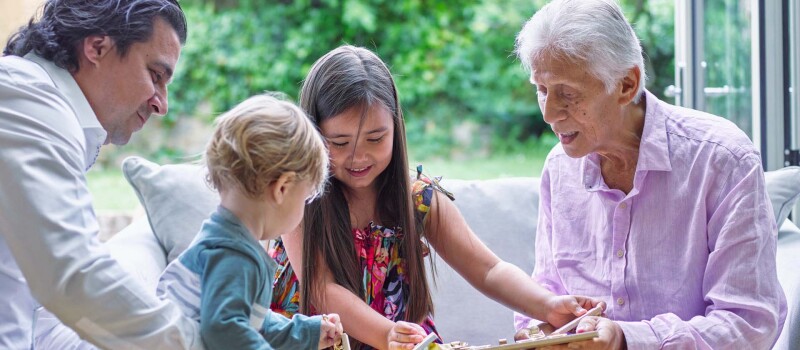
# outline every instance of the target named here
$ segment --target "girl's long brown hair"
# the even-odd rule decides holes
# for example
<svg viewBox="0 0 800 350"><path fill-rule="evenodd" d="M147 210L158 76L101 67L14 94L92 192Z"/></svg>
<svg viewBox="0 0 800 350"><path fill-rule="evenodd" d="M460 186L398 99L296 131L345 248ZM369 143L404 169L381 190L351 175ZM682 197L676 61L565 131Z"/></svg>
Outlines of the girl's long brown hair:
<svg viewBox="0 0 800 350"><path fill-rule="evenodd" d="M406 310L403 320L418 323L422 322L427 315L434 312L424 264L423 244L420 240L422 232L422 222L415 220L411 195L404 122L395 84L388 68L376 55L367 49L350 46L342 46L328 53L316 61L303 84L300 94L300 105L319 127L322 121L338 115L354 107L363 108L362 122L369 107L377 103L387 108L394 117L394 141L391 160L386 170L377 177L376 182L378 197L376 204L380 222L387 227L401 227L403 234L400 245L400 256L404 257L409 287ZM303 280L300 287L300 311L309 314L311 305L320 302L324 303L320 272L323 264L327 265L336 283L364 299L363 273L358 262L353 239L348 205L344 195L341 182L332 177L324 194L320 199L306 206L303 227Z"/></svg>

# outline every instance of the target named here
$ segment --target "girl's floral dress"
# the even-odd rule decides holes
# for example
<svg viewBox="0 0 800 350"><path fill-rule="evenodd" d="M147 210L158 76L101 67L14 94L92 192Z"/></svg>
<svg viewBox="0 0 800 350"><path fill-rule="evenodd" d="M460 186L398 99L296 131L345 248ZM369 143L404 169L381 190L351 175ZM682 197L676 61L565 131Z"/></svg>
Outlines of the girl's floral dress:
<svg viewBox="0 0 800 350"><path fill-rule="evenodd" d="M402 229L385 227L371 223L367 227L353 229L355 252L358 256L363 271L364 299L373 309L393 321L401 320L406 308L409 289L403 257L399 256L400 241L403 237ZM299 311L299 285L281 241L277 240L269 252L279 265L275 275L273 299L270 308L274 311L290 317ZM428 213L434 188L428 178L415 180L412 186L412 190L416 214L424 217ZM432 318L429 314L424 321L420 324L427 333L437 332Z"/></svg>

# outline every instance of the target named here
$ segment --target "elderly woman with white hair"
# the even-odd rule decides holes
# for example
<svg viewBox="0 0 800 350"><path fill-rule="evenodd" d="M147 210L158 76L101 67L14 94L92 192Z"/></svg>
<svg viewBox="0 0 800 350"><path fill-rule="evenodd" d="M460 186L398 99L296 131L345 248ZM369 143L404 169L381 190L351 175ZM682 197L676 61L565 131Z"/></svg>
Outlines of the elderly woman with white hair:
<svg viewBox="0 0 800 350"><path fill-rule="evenodd" d="M543 117L561 141L547 157L541 180L541 197L533 278L554 293L591 296L609 302L604 317L587 317L577 326L579 331L599 330L600 338L575 344L593 348L766 349L774 343L786 317L786 301L776 275L775 257L777 228L767 196L760 156L752 142L736 125L720 117L667 104L644 89L645 73L640 43L617 3L612 0L556 0L543 7L526 23L517 38L517 52L535 87ZM538 324L536 320L518 314L514 322L519 330Z"/></svg>

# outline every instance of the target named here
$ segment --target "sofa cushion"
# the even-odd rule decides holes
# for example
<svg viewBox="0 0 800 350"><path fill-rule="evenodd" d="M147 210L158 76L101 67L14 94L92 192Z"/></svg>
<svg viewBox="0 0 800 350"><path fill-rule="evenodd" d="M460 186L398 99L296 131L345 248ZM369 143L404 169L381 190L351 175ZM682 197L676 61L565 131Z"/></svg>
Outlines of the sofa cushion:
<svg viewBox="0 0 800 350"><path fill-rule="evenodd" d="M132 186L146 212L152 231L167 254L167 262L171 261L187 248L199 230L203 222L215 209L219 202L219 195L205 183L206 172L204 167L192 164L159 165L139 157L129 157L124 160L122 166L124 176Z"/></svg>
<svg viewBox="0 0 800 350"><path fill-rule="evenodd" d="M778 280L783 288L787 301L787 317L781 333L773 349L800 349L800 274L797 273L797 269L800 264L800 229L790 220L786 220L780 228L776 256L776 264Z"/></svg>
<svg viewBox="0 0 800 350"><path fill-rule="evenodd" d="M531 273L534 265L534 244L538 210L539 178L511 178L491 180L442 180L442 187L454 193L456 205L475 234L496 254L503 260L518 266L526 273ZM465 341L473 345L496 344L499 338L514 339L513 311L486 297L474 288L437 256L434 260L437 272L435 285L432 289L435 312L434 318L438 331L445 341Z"/></svg>
<svg viewBox="0 0 800 350"><path fill-rule="evenodd" d="M146 217L142 217L137 219L124 229L113 236L105 243L111 256L118 261L123 268L138 279L155 293L158 279L167 264L166 253L152 232Z"/></svg>
<svg viewBox="0 0 800 350"><path fill-rule="evenodd" d="M765 177L766 187L772 204L778 228L780 228L789 215L798 199L800 199L800 167L796 166L791 166L780 169L766 172Z"/></svg>

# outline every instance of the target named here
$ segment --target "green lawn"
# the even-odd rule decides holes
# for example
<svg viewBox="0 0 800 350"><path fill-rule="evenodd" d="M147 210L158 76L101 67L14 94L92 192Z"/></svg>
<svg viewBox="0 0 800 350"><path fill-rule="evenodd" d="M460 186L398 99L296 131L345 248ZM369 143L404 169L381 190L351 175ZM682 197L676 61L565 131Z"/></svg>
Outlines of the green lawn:
<svg viewBox="0 0 800 350"><path fill-rule="evenodd" d="M87 181L89 186L89 190L93 197L95 210L99 212L102 211L130 211L136 208L139 203L138 199L132 188L125 179L120 169L108 169L106 170L90 170L87 174Z"/></svg>
<svg viewBox="0 0 800 350"><path fill-rule="evenodd" d="M458 179L473 180L488 179L508 177L538 177L541 173L546 153L542 155L538 154L526 154L494 156L486 158L477 158L458 161L441 159L429 159L420 161L411 156L410 165L413 169L418 164L422 164L424 173L429 176L441 176L446 179Z"/></svg>
<svg viewBox="0 0 800 350"><path fill-rule="evenodd" d="M421 161L412 154L410 158L410 164L413 169L417 164L423 164L425 174L431 176L442 176L447 179L486 179L508 177L524 177L539 176L547 153L547 149L535 149L523 154L500 155L484 158L476 158L464 160L429 159ZM93 196L95 208L98 212L105 211L129 211L135 209L139 202L133 190L118 169L109 169L107 170L91 170L87 175L89 189Z"/></svg>

